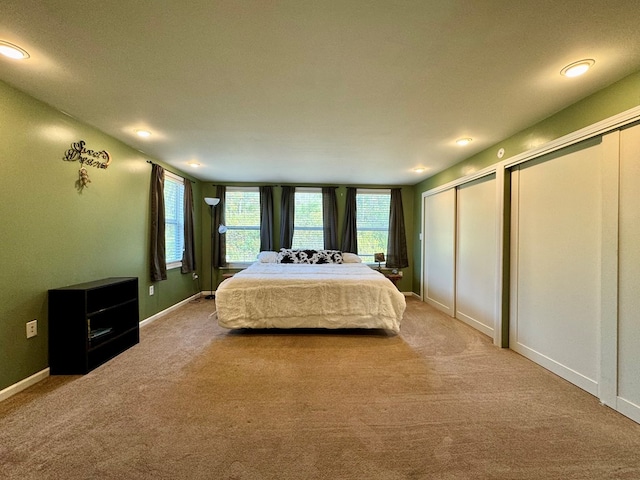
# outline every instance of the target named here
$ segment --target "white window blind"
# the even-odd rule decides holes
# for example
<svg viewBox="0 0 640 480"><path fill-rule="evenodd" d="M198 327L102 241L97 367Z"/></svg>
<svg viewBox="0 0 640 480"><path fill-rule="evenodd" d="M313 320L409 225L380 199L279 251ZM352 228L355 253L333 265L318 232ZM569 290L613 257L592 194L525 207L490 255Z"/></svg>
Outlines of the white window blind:
<svg viewBox="0 0 640 480"><path fill-rule="evenodd" d="M257 187L228 187L225 196L225 220L227 228L226 237L226 260L228 264L241 263L250 263L255 261L260 248L260 202L259 191Z"/></svg>
<svg viewBox="0 0 640 480"><path fill-rule="evenodd" d="M390 209L390 189L358 189L356 197L358 254L366 263L374 263L374 253L378 253L382 252L386 255L387 250Z"/></svg>
<svg viewBox="0 0 640 480"><path fill-rule="evenodd" d="M165 255L166 263L168 268L179 266L182 261L184 246L184 179L178 176L165 171L164 190L165 212Z"/></svg>
<svg viewBox="0 0 640 480"><path fill-rule="evenodd" d="M322 192L320 188L297 188L295 194L295 221L292 248L297 249L314 249L319 250L324 249L322 196Z"/></svg>

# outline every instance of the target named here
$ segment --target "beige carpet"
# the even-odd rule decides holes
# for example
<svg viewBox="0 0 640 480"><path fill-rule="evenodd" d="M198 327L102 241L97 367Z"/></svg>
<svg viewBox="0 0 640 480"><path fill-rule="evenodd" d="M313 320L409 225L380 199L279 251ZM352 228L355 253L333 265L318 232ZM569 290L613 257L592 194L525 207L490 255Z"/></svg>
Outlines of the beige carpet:
<svg viewBox="0 0 640 480"><path fill-rule="evenodd" d="M86 376L52 377L0 404L0 479L14 479L447 479L640 479L640 425L599 404L597 399L514 353L493 347L487 337L411 298L400 335L394 337L383 332L273 331L231 333L216 326L210 317L214 304L201 299L141 329L141 343Z"/></svg>

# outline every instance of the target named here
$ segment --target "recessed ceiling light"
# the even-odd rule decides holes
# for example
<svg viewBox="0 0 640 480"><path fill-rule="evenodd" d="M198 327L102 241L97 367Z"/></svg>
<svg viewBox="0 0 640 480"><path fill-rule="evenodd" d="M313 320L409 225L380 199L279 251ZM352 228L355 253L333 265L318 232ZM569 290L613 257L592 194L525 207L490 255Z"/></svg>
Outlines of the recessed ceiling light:
<svg viewBox="0 0 640 480"><path fill-rule="evenodd" d="M146 130L136 130L135 133L140 137L146 138L151 136L151 132L150 132Z"/></svg>
<svg viewBox="0 0 640 480"><path fill-rule="evenodd" d="M12 59L28 59L30 56L25 50L15 45L5 41L0 40L0 54Z"/></svg>
<svg viewBox="0 0 640 480"><path fill-rule="evenodd" d="M460 146L465 146L469 144L472 140L471 138L461 138L457 140L456 139L456 144Z"/></svg>
<svg viewBox="0 0 640 480"><path fill-rule="evenodd" d="M422 167L418 167L413 169L413 171L416 173L422 173L427 170L425 169L427 168Z"/></svg>
<svg viewBox="0 0 640 480"><path fill-rule="evenodd" d="M585 73L594 65L595 61L592 59L586 59L575 62L564 67L561 71L561 75L568 77L576 77L581 75Z"/></svg>
<svg viewBox="0 0 640 480"><path fill-rule="evenodd" d="M198 162L192 161L187 163L189 164L188 165L193 168L197 168L201 166L200 165Z"/></svg>

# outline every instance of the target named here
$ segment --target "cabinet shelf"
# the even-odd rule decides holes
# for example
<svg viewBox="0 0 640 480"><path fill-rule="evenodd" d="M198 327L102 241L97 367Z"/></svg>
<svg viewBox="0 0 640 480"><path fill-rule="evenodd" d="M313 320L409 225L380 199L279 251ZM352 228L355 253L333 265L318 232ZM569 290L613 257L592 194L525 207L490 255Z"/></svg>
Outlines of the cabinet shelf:
<svg viewBox="0 0 640 480"><path fill-rule="evenodd" d="M109 360L139 342L139 314L138 281L137 277L116 277L55 289L49 290L49 361L51 374L84 374Z"/></svg>

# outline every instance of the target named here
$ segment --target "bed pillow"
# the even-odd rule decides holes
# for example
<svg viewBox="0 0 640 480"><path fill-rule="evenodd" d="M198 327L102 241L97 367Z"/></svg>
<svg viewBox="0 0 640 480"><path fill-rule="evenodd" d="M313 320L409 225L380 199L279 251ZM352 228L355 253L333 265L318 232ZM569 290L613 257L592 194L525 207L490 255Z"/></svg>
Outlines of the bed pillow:
<svg viewBox="0 0 640 480"><path fill-rule="evenodd" d="M362 259L358 255L353 253L343 252L342 255L343 259L343 263L362 263Z"/></svg>
<svg viewBox="0 0 640 480"><path fill-rule="evenodd" d="M277 263L278 261L278 253L274 251L261 251L257 256L258 261L262 263Z"/></svg>
<svg viewBox="0 0 640 480"><path fill-rule="evenodd" d="M277 263L304 264L321 264L334 263L338 264L343 263L342 252L338 250L304 250L284 249L283 247L277 255Z"/></svg>

